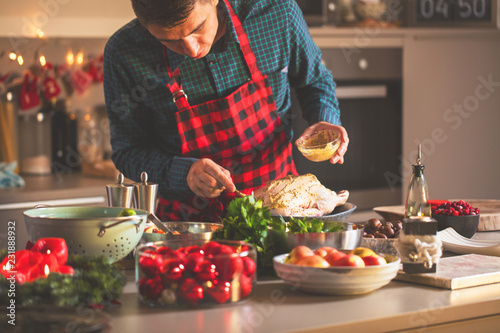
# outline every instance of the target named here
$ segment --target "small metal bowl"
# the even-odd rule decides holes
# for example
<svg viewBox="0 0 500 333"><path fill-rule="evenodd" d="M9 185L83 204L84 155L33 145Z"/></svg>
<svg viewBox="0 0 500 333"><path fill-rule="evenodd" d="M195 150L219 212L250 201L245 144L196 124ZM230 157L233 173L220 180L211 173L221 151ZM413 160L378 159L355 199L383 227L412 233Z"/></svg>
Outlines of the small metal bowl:
<svg viewBox="0 0 500 333"><path fill-rule="evenodd" d="M172 222L162 222L170 232L168 234L144 232L142 238L147 242L151 242L167 240L205 240L207 241L211 239L213 232L223 226L221 223L201 222L192 222L174 221ZM149 223L146 228L149 226Z"/></svg>
<svg viewBox="0 0 500 333"><path fill-rule="evenodd" d="M340 145L340 133L336 131L330 130L323 130L315 133L313 135L306 139L299 138L296 143L298 150L302 153L304 157L314 162L319 162L328 160L332 158L338 149Z"/></svg>
<svg viewBox="0 0 500 333"><path fill-rule="evenodd" d="M297 246L302 245L306 246L314 250L324 246L332 247L343 250L351 250L360 246L363 236L364 231L363 228L359 229L352 228L354 225L350 223L344 223L346 230L343 230L335 232L311 233L301 233L295 234L287 232L287 240L288 250L290 250Z"/></svg>

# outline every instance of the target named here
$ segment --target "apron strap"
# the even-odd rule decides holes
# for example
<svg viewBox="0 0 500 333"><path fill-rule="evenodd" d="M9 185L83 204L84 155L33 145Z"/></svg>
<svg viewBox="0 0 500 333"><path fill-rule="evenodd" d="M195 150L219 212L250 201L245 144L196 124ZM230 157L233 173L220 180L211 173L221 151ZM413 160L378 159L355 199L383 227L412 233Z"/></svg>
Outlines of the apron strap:
<svg viewBox="0 0 500 333"><path fill-rule="evenodd" d="M256 57L251 49L248 37L246 33L243 28L242 24L239 18L230 4L228 0L224 0L229 12L238 37L238 38L242 52L250 72L251 76L254 81L261 75L259 69L257 65Z"/></svg>
<svg viewBox="0 0 500 333"><path fill-rule="evenodd" d="M179 110L190 107L189 106L188 100L187 96L182 88L180 72L179 67L178 67L172 72L171 68L168 62L166 47L163 45L163 52L167 70L169 78L168 82L166 83L166 87L171 91L173 100Z"/></svg>

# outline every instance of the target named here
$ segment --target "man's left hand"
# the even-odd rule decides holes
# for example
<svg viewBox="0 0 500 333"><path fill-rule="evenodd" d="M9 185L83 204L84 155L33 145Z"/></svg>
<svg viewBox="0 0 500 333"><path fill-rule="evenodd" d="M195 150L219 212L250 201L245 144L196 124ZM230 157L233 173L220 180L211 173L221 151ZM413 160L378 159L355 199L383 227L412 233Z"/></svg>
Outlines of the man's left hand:
<svg viewBox="0 0 500 333"><path fill-rule="evenodd" d="M314 133L321 130L333 130L339 132L341 135L341 142L339 147L336 153L329 161L333 164L337 163L342 164L344 163L344 156L348 148L349 140L347 132L344 127L328 123L323 121L314 124L307 128L301 136L302 139L306 139L310 137Z"/></svg>

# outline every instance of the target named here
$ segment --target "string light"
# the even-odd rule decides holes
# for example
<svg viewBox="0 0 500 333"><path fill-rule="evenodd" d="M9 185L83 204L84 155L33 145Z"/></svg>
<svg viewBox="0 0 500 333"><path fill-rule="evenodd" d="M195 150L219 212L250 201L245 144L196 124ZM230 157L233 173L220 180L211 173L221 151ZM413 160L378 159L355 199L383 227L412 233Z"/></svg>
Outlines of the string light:
<svg viewBox="0 0 500 333"><path fill-rule="evenodd" d="M66 59L66 61L70 66L74 64L75 58L74 60L74 55L70 47L67 52Z"/></svg>
<svg viewBox="0 0 500 333"><path fill-rule="evenodd" d="M45 66L46 64L46 59L44 55L42 55L44 54L40 55L39 59L41 66Z"/></svg>
<svg viewBox="0 0 500 333"><path fill-rule="evenodd" d="M10 52L9 55L9 59L14 60L18 59L17 58L17 54L14 52Z"/></svg>
<svg viewBox="0 0 500 333"><path fill-rule="evenodd" d="M17 55L17 60L20 66L21 64L21 67L24 63L24 60L22 56L23 55L19 55L18 57Z"/></svg>
<svg viewBox="0 0 500 333"><path fill-rule="evenodd" d="M80 65L83 63L84 57L83 52L81 49L77 54L76 58L76 62L79 66Z"/></svg>

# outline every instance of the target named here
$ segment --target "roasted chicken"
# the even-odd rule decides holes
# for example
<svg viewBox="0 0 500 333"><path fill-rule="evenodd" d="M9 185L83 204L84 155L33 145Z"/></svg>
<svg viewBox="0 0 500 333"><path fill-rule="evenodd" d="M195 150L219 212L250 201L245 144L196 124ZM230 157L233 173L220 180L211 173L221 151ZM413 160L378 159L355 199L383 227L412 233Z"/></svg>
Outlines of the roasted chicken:
<svg viewBox="0 0 500 333"><path fill-rule="evenodd" d="M270 181L264 186L256 190L254 194L255 197L262 200L264 205L270 208L272 215L293 216L321 216L330 214L337 206L342 205L346 202L349 196L349 192L345 190L337 193L323 186L314 174L307 174L296 176L288 176L276 180Z"/></svg>

